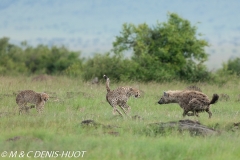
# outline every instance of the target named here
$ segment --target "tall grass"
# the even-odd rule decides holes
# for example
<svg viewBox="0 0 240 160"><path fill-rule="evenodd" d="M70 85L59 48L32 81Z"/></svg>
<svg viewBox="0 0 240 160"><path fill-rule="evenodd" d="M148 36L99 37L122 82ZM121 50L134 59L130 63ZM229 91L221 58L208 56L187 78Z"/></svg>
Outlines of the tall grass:
<svg viewBox="0 0 240 160"><path fill-rule="evenodd" d="M192 84L187 84L182 82L160 83L147 83L129 82L128 84L120 83L111 83L111 90L119 86L130 85L138 88L143 91L142 96L140 99L130 98L128 103L131 107L131 116L137 115L141 118L134 120L126 117L122 118L116 115L112 115L112 107L107 103L105 98L106 92L105 84L94 85L77 79L70 79L66 77L53 77L45 81L31 81L31 77L0 77L0 152L8 151L87 151L83 159L131 159L135 160L144 159L177 159L181 160L192 159L236 159L240 157L239 128L233 124L240 121L239 104L237 100L240 93L240 85L235 81L229 82L220 87L218 85L202 83L197 84L210 98L213 93L227 93L230 97L230 101L220 101L211 107L213 114L212 118L208 119L208 113L200 113L200 117L186 117L185 119L197 120L201 123L207 126L218 130L221 134L212 136L192 136L187 132L182 132L174 131L163 134L151 134L147 126L151 123L160 122L177 121L182 119L182 110L177 104L159 105L156 103L165 90L177 90L183 89ZM15 93L20 90L31 89L38 92L47 92L51 97L45 106L44 114L38 115L35 109L31 109L29 114L18 115L18 109L15 100ZM91 119L100 125L88 127L81 125L81 121Z"/></svg>

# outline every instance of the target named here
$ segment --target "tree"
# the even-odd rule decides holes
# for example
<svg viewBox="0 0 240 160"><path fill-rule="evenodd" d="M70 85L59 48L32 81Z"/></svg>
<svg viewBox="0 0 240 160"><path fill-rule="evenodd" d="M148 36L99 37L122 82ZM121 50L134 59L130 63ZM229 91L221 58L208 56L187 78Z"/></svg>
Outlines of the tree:
<svg viewBox="0 0 240 160"><path fill-rule="evenodd" d="M25 65L21 56L23 52L21 48L15 45L9 43L9 38L5 37L4 37L0 39L0 74L6 75L6 74L10 75L11 74L18 74L27 73L28 71L27 67Z"/></svg>
<svg viewBox="0 0 240 160"><path fill-rule="evenodd" d="M231 59L229 59L227 63L223 65L226 65L226 70L231 74L233 74L240 75L240 59L238 56L237 58Z"/></svg>
<svg viewBox="0 0 240 160"><path fill-rule="evenodd" d="M157 80L157 81L176 78L182 78L189 79L189 77L183 77L182 75L185 71L189 71L189 66L196 68L195 72L198 72L198 68L203 72L207 72L203 64L207 59L209 54L205 53L204 47L208 46L208 42L202 39L198 39L201 35L196 32L197 28L196 26L192 26L188 20L183 19L173 12L168 15L168 21L165 23L157 23L157 25L151 28L146 24L144 23L137 26L133 24L123 24L123 27L120 33L121 35L116 37L116 39L113 43L113 50L116 55L123 54L127 52L133 52L132 60L138 64L139 64L139 68L137 70L139 74L139 78L146 81L153 80Z"/></svg>

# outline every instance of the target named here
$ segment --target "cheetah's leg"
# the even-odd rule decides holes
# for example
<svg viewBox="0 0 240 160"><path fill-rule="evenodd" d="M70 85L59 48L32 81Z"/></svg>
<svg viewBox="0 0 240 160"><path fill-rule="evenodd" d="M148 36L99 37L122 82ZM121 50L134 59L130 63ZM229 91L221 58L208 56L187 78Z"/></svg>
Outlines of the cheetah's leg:
<svg viewBox="0 0 240 160"><path fill-rule="evenodd" d="M122 110L123 110L126 115L128 115L128 114L130 110L132 108L125 103L124 103L120 105L119 105ZM127 110L126 111L126 109L127 109Z"/></svg>
<svg viewBox="0 0 240 160"><path fill-rule="evenodd" d="M131 107L129 105L125 104L121 106L124 107L126 110L127 108L127 113L129 113L131 109ZM122 109L123 109L123 108L122 107Z"/></svg>
<svg viewBox="0 0 240 160"><path fill-rule="evenodd" d="M42 114L44 107L43 105L36 105L36 109L39 114Z"/></svg>
<svg viewBox="0 0 240 160"><path fill-rule="evenodd" d="M113 115L115 115L117 110L116 106L113 106L113 113L112 111Z"/></svg>
<svg viewBox="0 0 240 160"><path fill-rule="evenodd" d="M118 112L120 116L124 116L123 115L116 107L117 106L113 106L113 115L116 115L116 112Z"/></svg>
<svg viewBox="0 0 240 160"><path fill-rule="evenodd" d="M20 116L23 112L23 110L24 112L26 107L24 107L28 104L26 103L21 103L17 104L19 105L19 114Z"/></svg>
<svg viewBox="0 0 240 160"><path fill-rule="evenodd" d="M114 114L115 116L117 111L119 115L123 117L123 114L116 108L117 109L113 109L113 116Z"/></svg>
<svg viewBox="0 0 240 160"><path fill-rule="evenodd" d="M127 116L127 112L123 106L120 106L120 107Z"/></svg>
<svg viewBox="0 0 240 160"><path fill-rule="evenodd" d="M28 113L29 113L29 111L30 107L26 106L25 107L25 112Z"/></svg>
<svg viewBox="0 0 240 160"><path fill-rule="evenodd" d="M122 118L123 116L123 115L117 108L116 110L119 114Z"/></svg>

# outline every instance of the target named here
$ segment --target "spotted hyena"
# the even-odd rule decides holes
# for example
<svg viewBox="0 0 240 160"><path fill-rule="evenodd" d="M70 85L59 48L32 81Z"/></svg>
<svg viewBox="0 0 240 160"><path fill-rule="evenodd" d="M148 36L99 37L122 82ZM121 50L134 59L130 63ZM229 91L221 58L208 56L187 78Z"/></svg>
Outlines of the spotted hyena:
<svg viewBox="0 0 240 160"><path fill-rule="evenodd" d="M127 105L127 102L130 96L134 96L136 98L140 97L140 92L139 90L132 87L120 87L114 90L110 90L109 83L110 83L110 79L105 75L103 76L106 80L106 88L107 90L106 99L108 102L113 108L113 113L114 115L117 111L122 117L122 114L117 108L118 105L124 112L126 114L130 111L131 107Z"/></svg>
<svg viewBox="0 0 240 160"><path fill-rule="evenodd" d="M183 110L183 116L185 117L186 115L190 116L194 116L194 115L198 116L198 113L201 112L205 111L209 114L209 118L211 118L212 114L210 110L210 105L216 103L219 97L217 94L213 94L213 96L211 100L209 100L208 96L201 92L192 90L186 90L182 91L166 91L158 102L159 104L178 103ZM193 113L188 113L190 111Z"/></svg>
<svg viewBox="0 0 240 160"><path fill-rule="evenodd" d="M17 96L16 97L16 103L18 104L19 108L19 114L20 114L24 111L28 112L29 109L36 107L37 112L40 113L43 111L45 103L49 98L49 96L45 93L38 93L32 90L24 90L20 92L19 92ZM37 106L32 106L28 107L27 104L28 103L30 103L35 105Z"/></svg>

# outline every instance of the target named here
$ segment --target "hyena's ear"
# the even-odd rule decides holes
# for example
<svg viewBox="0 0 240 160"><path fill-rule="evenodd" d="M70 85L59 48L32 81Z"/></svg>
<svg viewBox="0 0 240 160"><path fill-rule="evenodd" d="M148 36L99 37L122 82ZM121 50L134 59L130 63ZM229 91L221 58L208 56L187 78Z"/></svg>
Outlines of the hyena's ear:
<svg viewBox="0 0 240 160"><path fill-rule="evenodd" d="M169 94L164 91L164 96L169 97Z"/></svg>

